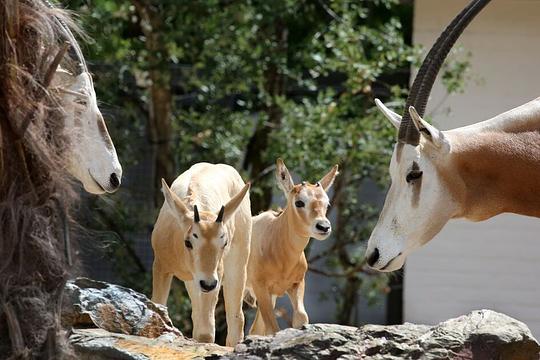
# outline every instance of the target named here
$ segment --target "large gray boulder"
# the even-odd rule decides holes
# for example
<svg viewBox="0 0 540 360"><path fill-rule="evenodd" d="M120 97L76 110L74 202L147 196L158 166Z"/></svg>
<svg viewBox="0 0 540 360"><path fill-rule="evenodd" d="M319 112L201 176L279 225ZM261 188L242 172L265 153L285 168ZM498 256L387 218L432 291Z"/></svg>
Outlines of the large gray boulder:
<svg viewBox="0 0 540 360"><path fill-rule="evenodd" d="M468 359L489 360L493 359L510 360L536 360L540 358L540 347L525 324L503 314L488 310L481 310L432 326L408 324L391 326L367 325L359 328L326 324L313 324L300 329L285 329L272 336L251 336L246 338L244 342L236 346L234 353L223 355L221 359L380 359L388 360L409 359Z"/></svg>
<svg viewBox="0 0 540 360"><path fill-rule="evenodd" d="M313 324L300 329L285 329L272 336L250 336L233 349L212 344L201 344L186 338L171 323L165 307L153 303L145 296L130 289L84 278L79 278L68 283L65 290L62 316L63 326L69 330L69 340L78 359L129 359L133 360L210 358L215 359L383 359L438 359L519 360L540 359L540 347L525 324L503 314L488 310L473 311L469 314L432 326L408 324L391 326L367 325L359 328L329 324Z"/></svg>
<svg viewBox="0 0 540 360"><path fill-rule="evenodd" d="M97 327L115 333L120 333L130 335L136 335L153 338L166 333L172 333L176 335L181 335L180 331L174 327L168 315L166 307L152 302L146 296L128 288L86 278L78 278L68 282L65 287L63 300L62 317L62 324L65 328L78 327Z"/></svg>
<svg viewBox="0 0 540 360"><path fill-rule="evenodd" d="M173 325L164 306L154 303L144 295L128 288L86 278L78 278L67 283L64 290L62 313L62 324L68 331L68 340L77 359L100 360L115 360L184 359L201 358L211 355L219 355L230 352L231 348L223 347L213 344L201 344L191 339L186 338Z"/></svg>

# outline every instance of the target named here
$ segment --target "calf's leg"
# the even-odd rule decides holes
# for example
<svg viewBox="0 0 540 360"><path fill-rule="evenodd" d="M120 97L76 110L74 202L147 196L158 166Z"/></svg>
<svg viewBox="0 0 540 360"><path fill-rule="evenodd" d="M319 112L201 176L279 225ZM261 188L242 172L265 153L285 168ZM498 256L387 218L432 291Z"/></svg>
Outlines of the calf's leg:
<svg viewBox="0 0 540 360"><path fill-rule="evenodd" d="M293 309L293 324L292 324L294 328L299 328L309 323L309 319L306 311L304 305L304 297L305 281L303 278L302 281L298 283L293 285L287 292L291 302Z"/></svg>

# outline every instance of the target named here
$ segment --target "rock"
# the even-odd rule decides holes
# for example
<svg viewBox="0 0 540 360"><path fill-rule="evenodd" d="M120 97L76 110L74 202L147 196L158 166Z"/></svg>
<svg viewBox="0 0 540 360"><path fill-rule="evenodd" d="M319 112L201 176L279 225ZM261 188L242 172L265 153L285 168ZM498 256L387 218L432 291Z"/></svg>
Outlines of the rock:
<svg viewBox="0 0 540 360"><path fill-rule="evenodd" d="M525 324L503 314L488 310L479 310L458 318L449 320L434 326L408 324L391 326L367 325L360 328L326 324L312 324L300 329L285 329L272 336L248 336L242 344L237 345L233 353L221 355L220 359L337 359L441 359L475 359L536 360L540 358L540 347Z"/></svg>
<svg viewBox="0 0 540 360"><path fill-rule="evenodd" d="M111 332L155 338L163 334L172 333L181 337L181 332L173 326L165 307L154 303L145 296L131 289L85 278L78 278L67 283L64 292L62 314L62 324L65 328L76 327L97 327Z"/></svg>
<svg viewBox="0 0 540 360"><path fill-rule="evenodd" d="M434 326L409 324L389 326L367 325L360 328L328 324L312 324L300 329L285 329L272 336L249 336L233 349L212 344L202 344L186 338L172 325L165 307L154 304L145 296L127 288L79 277L66 285L63 304L62 322L70 331L69 341L79 359L126 359L130 360L153 359L187 359L205 357L209 359L377 359L391 360L406 359L452 359L459 360L474 359L535 360L540 359L540 346L525 324L503 314L488 310L474 311L467 315L446 321Z"/></svg>
<svg viewBox="0 0 540 360"><path fill-rule="evenodd" d="M146 338L146 337L112 333L102 329L73 329L69 337L69 342L71 343L77 359L84 360L110 360L114 359L131 360L145 360L154 359L158 360L177 359L191 359L212 356L216 357L231 351L231 348L224 347L213 344L204 344L170 333L161 336L156 338Z"/></svg>

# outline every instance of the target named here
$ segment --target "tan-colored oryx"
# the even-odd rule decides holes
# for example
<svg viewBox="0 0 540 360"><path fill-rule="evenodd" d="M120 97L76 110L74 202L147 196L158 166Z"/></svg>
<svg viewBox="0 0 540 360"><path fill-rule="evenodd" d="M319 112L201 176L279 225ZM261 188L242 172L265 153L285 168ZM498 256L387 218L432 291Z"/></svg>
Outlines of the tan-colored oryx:
<svg viewBox="0 0 540 360"><path fill-rule="evenodd" d="M393 271L402 267L407 255L433 238L451 218L464 218L473 221L481 221L505 212L540 217L540 193L538 189L540 182L540 98L480 123L448 131L440 131L421 118L432 86L438 71L449 50L466 25L489 1L476 0L471 2L467 8L457 16L437 41L425 59L413 84L407 103L407 110L402 117L385 107L380 101L376 100L377 106L399 131L398 139L390 164L391 185L378 222L371 235L366 253L368 264L379 271Z"/></svg>
<svg viewBox="0 0 540 360"><path fill-rule="evenodd" d="M166 304L173 275L184 282L190 297L192 306L193 338L201 342L215 342L215 318L214 314L220 288L223 283L226 316L228 331L226 342L227 346L233 346L243 339L244 317L242 310L243 295L245 287L247 262L249 257L252 219L248 192L250 184L245 184L236 170L228 165L220 164L198 163L183 173L175 180L170 189L163 180L164 201L152 234L152 246L154 251L152 300L161 304Z"/></svg>
<svg viewBox="0 0 540 360"><path fill-rule="evenodd" d="M286 292L291 300L293 311L293 327L298 328L308 323L308 316L305 310L303 300L304 296L305 276L308 266L305 256L304 251L311 237L320 240L325 240L331 234L331 224L326 215L329 204L327 190L331 187L338 172L337 164L316 184L310 184L305 182L295 185L289 172L282 160L277 159L276 179L287 200L287 206L281 212L267 211L253 217L252 247L248 267L248 280L246 286L250 294L257 301L257 313L249 334L267 335L275 333L280 329L273 311L276 297L281 296Z"/></svg>

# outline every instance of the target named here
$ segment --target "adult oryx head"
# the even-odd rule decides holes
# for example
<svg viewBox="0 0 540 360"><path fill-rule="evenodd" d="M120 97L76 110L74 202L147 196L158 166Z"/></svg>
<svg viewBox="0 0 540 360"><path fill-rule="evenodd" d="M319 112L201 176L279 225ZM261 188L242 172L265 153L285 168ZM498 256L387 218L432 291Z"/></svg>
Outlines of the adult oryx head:
<svg viewBox="0 0 540 360"><path fill-rule="evenodd" d="M69 173L83 183L84 189L90 193L97 194L116 191L121 181L122 169L102 115L97 105L97 100L92 79L81 50L71 31L63 18L59 14L56 18L58 27L75 52L76 64L74 71L68 71L60 66L54 74L49 88L59 93L62 111L64 112L66 136L69 140L70 150L66 153ZM48 0L44 2L55 12L54 6Z"/></svg>
<svg viewBox="0 0 540 360"><path fill-rule="evenodd" d="M52 84L53 88L59 89L64 117L65 130L70 141L70 150L68 154L68 171L83 184L84 189L90 193L99 194L106 192L114 192L119 187L122 174L122 169L117 157L116 151L108 132L102 115L97 105L97 100L90 74L86 72L75 75L60 68L55 74Z"/></svg>
<svg viewBox="0 0 540 360"><path fill-rule="evenodd" d="M456 210L453 193L445 180L444 171L452 147L451 140L445 134L429 124L422 119L430 92L438 72L448 53L459 36L474 17L490 0L473 0L451 23L439 37L426 57L412 85L403 116L398 115L384 106L380 101L376 100L377 106L398 130L398 140L395 146L390 165L391 185L377 224L370 237L366 254L368 264L379 271L393 271L402 267L408 254L433 238L453 215Z"/></svg>

